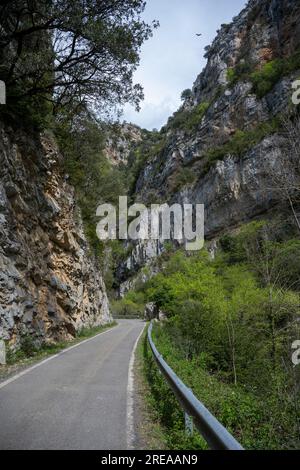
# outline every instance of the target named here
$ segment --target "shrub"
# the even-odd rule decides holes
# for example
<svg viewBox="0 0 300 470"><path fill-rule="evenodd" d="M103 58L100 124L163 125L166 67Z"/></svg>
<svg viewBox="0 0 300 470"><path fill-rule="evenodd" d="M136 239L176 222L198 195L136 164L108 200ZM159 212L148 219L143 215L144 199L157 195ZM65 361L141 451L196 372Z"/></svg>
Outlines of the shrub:
<svg viewBox="0 0 300 470"><path fill-rule="evenodd" d="M115 318L128 317L138 317L142 318L144 315L145 303L144 294L141 292L129 291L123 299L119 300L113 301L111 305L112 313Z"/></svg>
<svg viewBox="0 0 300 470"><path fill-rule="evenodd" d="M203 251L192 256L179 252L174 254L165 265L163 271L149 281L145 287L145 299L156 302L168 316L161 326L154 329L154 339L159 351L179 376L217 417L248 448L298 448L299 440L297 411L300 399L294 393L299 381L299 374L293 370L290 358L292 338L298 338L299 292L291 289L294 280L298 278L299 250L299 240L277 241L273 227L262 221L245 225L237 235L223 237L221 243L225 252L219 252L214 260L210 260L207 253ZM158 411L164 423L168 427L168 415L171 423L168 429L171 436L178 431L180 423L175 419L170 406L170 397L164 396L163 384L156 382L154 393L162 395ZM290 275L284 275L291 262L292 268ZM280 276L284 274L283 283Z"/></svg>
<svg viewBox="0 0 300 470"><path fill-rule="evenodd" d="M282 77L300 69L300 51L297 51L289 57L285 58L277 58L263 65L261 69L253 72L253 64L242 61L234 67L227 70L227 79L230 86L235 85L238 81L243 79L251 81L253 86L253 91L259 98L263 98L268 93L269 93Z"/></svg>
<svg viewBox="0 0 300 470"><path fill-rule="evenodd" d="M275 84L279 81L282 76L284 72L285 66L285 62L280 59L276 59L269 62L264 65L261 70L253 72L250 76L253 86L253 90L256 95L261 98L271 91Z"/></svg>
<svg viewBox="0 0 300 470"><path fill-rule="evenodd" d="M235 67L229 68L227 70L227 82L228 80L230 86L234 86L239 80L246 79L251 71L252 69L250 63L244 61L240 61Z"/></svg>
<svg viewBox="0 0 300 470"><path fill-rule="evenodd" d="M193 109L189 114L184 126L185 129L190 130L194 130L198 127L202 120L210 105L210 103L206 102L202 102Z"/></svg>
<svg viewBox="0 0 300 470"><path fill-rule="evenodd" d="M206 102L202 102L196 106L191 110L185 110L182 108L175 113L168 123L168 126L173 129L177 129L182 130L186 132L190 132L195 130L200 124L204 116L210 105L210 103Z"/></svg>
<svg viewBox="0 0 300 470"><path fill-rule="evenodd" d="M168 123L168 127L169 127L175 130L179 129L183 129L185 125L186 120L187 120L190 113L182 108L179 109L179 110L175 112L171 118L169 118Z"/></svg>
<svg viewBox="0 0 300 470"><path fill-rule="evenodd" d="M181 96L181 100L184 101L192 97L192 90L190 89L186 89L182 92Z"/></svg>
<svg viewBox="0 0 300 470"><path fill-rule="evenodd" d="M21 338L20 345L20 349L26 358L27 357L32 357L37 351L37 347L35 343L34 339L30 334L26 334Z"/></svg>
<svg viewBox="0 0 300 470"><path fill-rule="evenodd" d="M182 169L181 167L173 177L174 179L173 178L174 184L173 182L174 189L178 190L182 187L188 184L192 184L195 180L196 176L195 172L192 169L184 167Z"/></svg>
<svg viewBox="0 0 300 470"><path fill-rule="evenodd" d="M261 123L254 129L247 131L237 130L230 140L221 146L209 149L206 155L208 159L204 172L208 172L211 167L217 160L221 160L225 157L229 155L235 156L240 158L248 151L260 142L267 136L275 132L280 129L280 119L275 118L271 121Z"/></svg>

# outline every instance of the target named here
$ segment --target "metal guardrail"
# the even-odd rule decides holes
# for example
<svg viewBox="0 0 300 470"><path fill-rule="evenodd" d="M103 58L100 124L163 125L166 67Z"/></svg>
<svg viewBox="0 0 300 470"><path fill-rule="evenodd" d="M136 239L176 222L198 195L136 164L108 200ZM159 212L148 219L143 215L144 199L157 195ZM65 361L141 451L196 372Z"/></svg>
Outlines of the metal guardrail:
<svg viewBox="0 0 300 470"><path fill-rule="evenodd" d="M183 383L167 363L166 363L154 344L151 336L153 325L151 321L148 331L148 340L155 359L162 373L166 379L185 412L185 419L187 431L191 434L193 423L210 447L211 449L218 450L244 450L242 446L239 443L227 430L207 409L194 395L192 391Z"/></svg>

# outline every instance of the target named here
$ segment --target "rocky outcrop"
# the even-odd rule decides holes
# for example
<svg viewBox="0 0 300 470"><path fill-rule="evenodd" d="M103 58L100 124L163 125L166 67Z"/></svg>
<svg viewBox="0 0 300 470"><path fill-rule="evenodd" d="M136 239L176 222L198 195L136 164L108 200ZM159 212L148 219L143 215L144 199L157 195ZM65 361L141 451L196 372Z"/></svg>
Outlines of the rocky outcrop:
<svg viewBox="0 0 300 470"><path fill-rule="evenodd" d="M152 302L145 304L144 316L145 320L150 321L156 319L160 321L162 321L166 319L167 317L166 313L161 310L160 309L157 305L156 303Z"/></svg>
<svg viewBox="0 0 300 470"><path fill-rule="evenodd" d="M142 140L142 131L139 127L132 124L126 123L121 124L116 124L110 127L106 132L106 138L104 148L104 154L108 160L112 165L118 165L122 164L127 165L131 151L133 150L134 146Z"/></svg>
<svg viewBox="0 0 300 470"><path fill-rule="evenodd" d="M62 159L52 135L32 136L20 130L16 131L0 123L0 338L7 340L13 345L17 345L22 335L31 334L37 342L54 341L71 338L84 326L94 326L110 322L111 318L104 284L95 261L89 253L89 248L83 232L80 214L76 207L73 188L69 184L62 171Z"/></svg>
<svg viewBox="0 0 300 470"><path fill-rule="evenodd" d="M298 0L250 0L246 8L228 25L223 25L212 45L206 48L207 65L195 81L192 91L179 111L160 132L159 151L146 162L139 176L136 187L136 200L150 204L158 199L164 202L191 202L205 205L205 229L206 239L212 239L222 233L276 208L280 209L285 202L274 186L273 175L287 172L286 152L287 140L276 121L291 107L292 82L300 76L296 65L299 61L299 56L291 68L283 65L283 72L278 75L278 79L272 83L273 77L260 77L267 91L258 93L253 86L252 72L261 71L265 64L277 59L284 64L300 53L300 5ZM149 263L144 254L148 252L148 241L142 247L138 244L124 265L129 275L137 271L137 266ZM241 136L238 149L229 145ZM254 143L244 145L247 138ZM212 151L217 149L220 155Z"/></svg>

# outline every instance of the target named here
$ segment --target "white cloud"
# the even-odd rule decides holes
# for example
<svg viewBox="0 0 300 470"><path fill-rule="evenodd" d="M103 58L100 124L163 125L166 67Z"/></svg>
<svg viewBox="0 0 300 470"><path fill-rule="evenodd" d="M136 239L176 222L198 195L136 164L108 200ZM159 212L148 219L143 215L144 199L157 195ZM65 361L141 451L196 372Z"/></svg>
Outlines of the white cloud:
<svg viewBox="0 0 300 470"><path fill-rule="evenodd" d="M147 101L143 103L141 109L140 113L136 113L134 109L130 106L126 106L124 112L124 119L129 122L137 124L141 127L151 130L155 128L160 129L167 121L168 117L172 115L175 110L179 107L179 101L173 100L173 97L168 97L156 103Z"/></svg>
<svg viewBox="0 0 300 470"><path fill-rule="evenodd" d="M194 81L205 65L204 52L204 47L211 43L221 23L229 22L246 4L246 0L232 0L228 1L220 0L148 0L144 19L149 22L157 18L162 26L154 32L154 36L142 47L141 64L135 75L135 81L142 84L144 88L145 98L141 110L138 114L132 107L126 106L124 110L124 119L149 129L161 127L179 106L181 92L186 88L191 88ZM202 37L197 37L195 33L202 33Z"/></svg>

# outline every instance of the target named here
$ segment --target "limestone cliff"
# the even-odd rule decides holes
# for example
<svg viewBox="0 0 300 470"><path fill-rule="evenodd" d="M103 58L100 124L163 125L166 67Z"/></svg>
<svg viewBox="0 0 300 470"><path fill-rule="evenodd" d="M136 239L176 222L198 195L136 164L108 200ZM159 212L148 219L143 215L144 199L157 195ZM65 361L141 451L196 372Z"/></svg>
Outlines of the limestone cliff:
<svg viewBox="0 0 300 470"><path fill-rule="evenodd" d="M275 190L271 175L287 171L286 156L283 152L287 145L286 137L280 128L280 118L291 108L292 82L300 76L300 4L298 0L250 0L245 8L230 24L222 26L211 46L206 47L207 65L197 78L181 109L170 118L167 124L161 131L156 150L146 162L139 176L136 187L135 199L151 204L159 199L163 202L189 202L205 204L205 230L207 239L212 239L220 234L256 217L282 207L283 202L280 194ZM144 246L138 244L122 268L122 280L136 272L139 266L146 264L161 252L162 247Z"/></svg>
<svg viewBox="0 0 300 470"><path fill-rule="evenodd" d="M76 206L73 188L69 184L62 170L62 159L52 135L46 133L40 136L30 135L21 130L14 130L0 123L0 338L9 340L12 345L17 345L21 336L30 333L38 342L59 340L71 338L81 327L100 325L111 321L105 287L95 261L89 253L89 248L83 232L80 214Z"/></svg>
<svg viewBox="0 0 300 470"><path fill-rule="evenodd" d="M142 139L142 130L137 126L125 122L125 123L108 127L105 133L106 136L104 148L104 154L109 161L113 165L118 165L122 164L127 165L129 158L131 152L134 146L139 143Z"/></svg>

